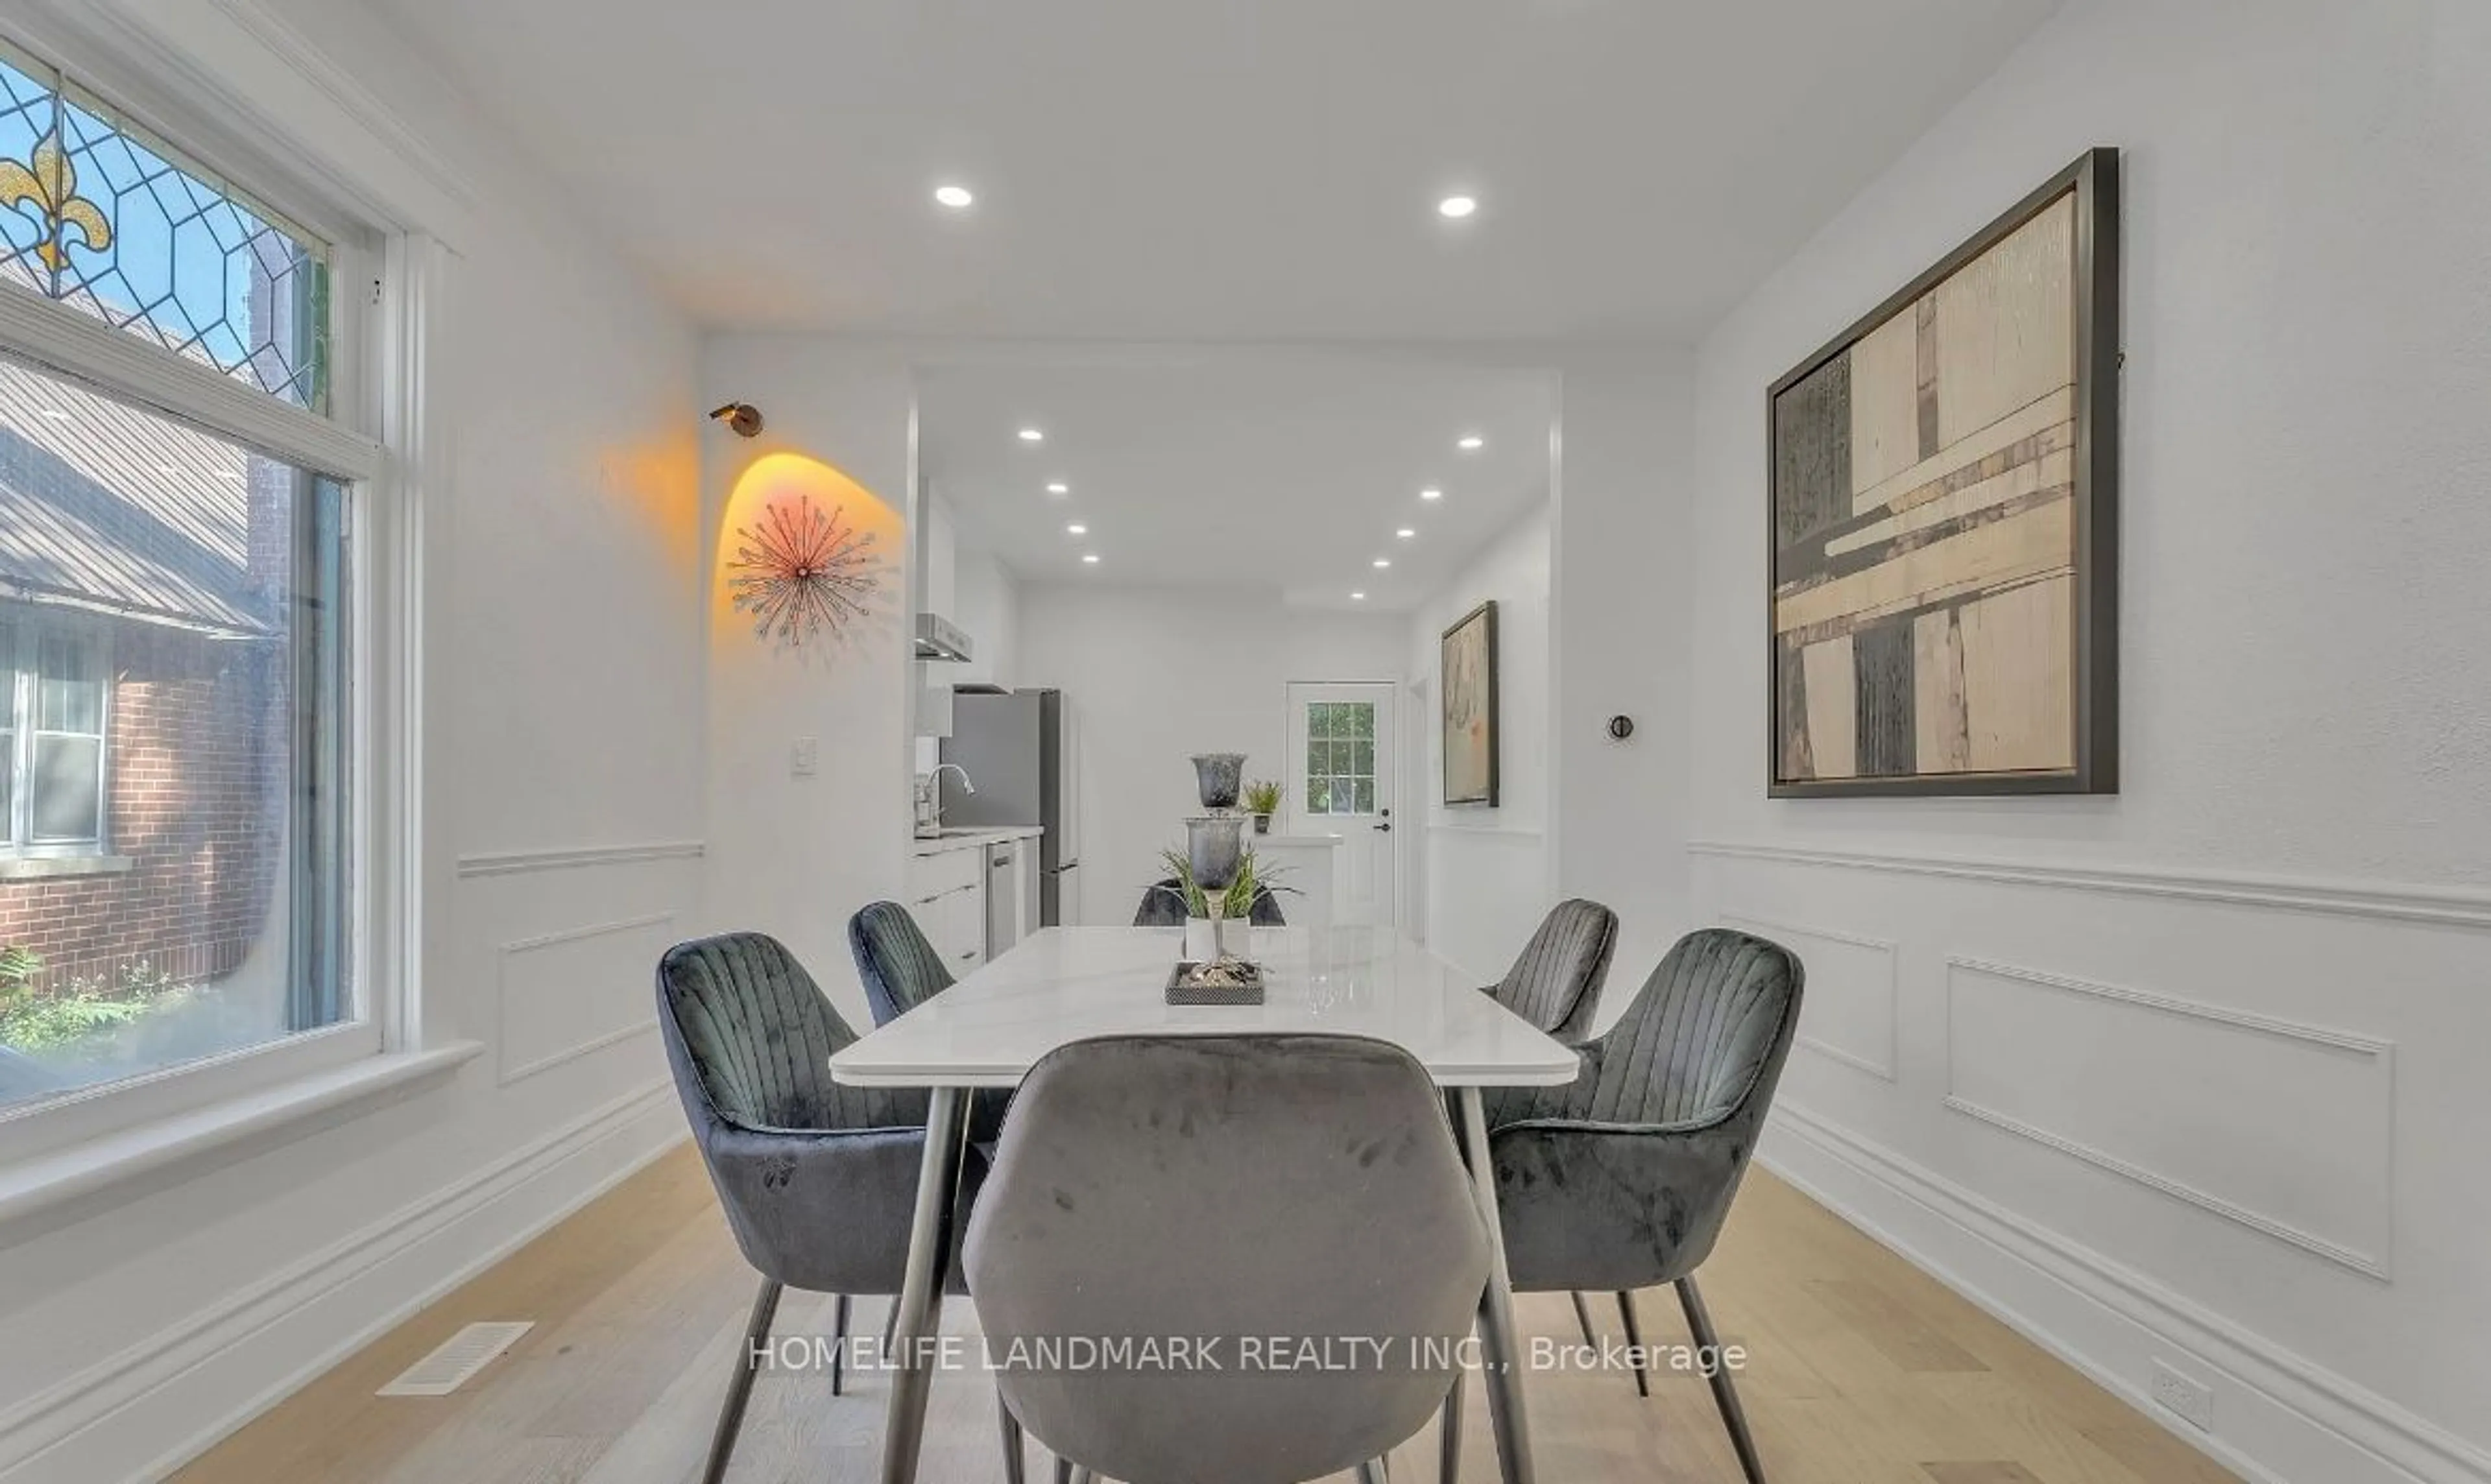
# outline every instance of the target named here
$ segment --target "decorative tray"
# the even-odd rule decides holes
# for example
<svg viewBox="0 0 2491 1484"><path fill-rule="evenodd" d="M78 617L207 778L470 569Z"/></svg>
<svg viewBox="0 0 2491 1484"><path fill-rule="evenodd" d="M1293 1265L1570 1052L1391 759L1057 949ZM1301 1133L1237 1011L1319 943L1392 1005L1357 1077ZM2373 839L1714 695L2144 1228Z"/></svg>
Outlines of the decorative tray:
<svg viewBox="0 0 2491 1484"><path fill-rule="evenodd" d="M1259 965L1236 963L1242 982L1202 984L1191 982L1193 975L1205 967L1201 961L1182 960L1174 966L1164 990L1165 1003L1171 1005L1232 1006L1259 1005L1265 1002L1265 981Z"/></svg>

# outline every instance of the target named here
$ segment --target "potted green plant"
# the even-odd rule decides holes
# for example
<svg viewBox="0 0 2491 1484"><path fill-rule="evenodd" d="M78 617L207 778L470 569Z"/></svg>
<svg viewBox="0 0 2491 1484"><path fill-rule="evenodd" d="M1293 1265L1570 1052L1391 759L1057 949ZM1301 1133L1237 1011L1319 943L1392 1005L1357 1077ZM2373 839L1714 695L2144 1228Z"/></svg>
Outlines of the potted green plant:
<svg viewBox="0 0 2491 1484"><path fill-rule="evenodd" d="M1245 798L1247 809L1252 816L1254 831L1258 834L1269 834L1273 816L1278 811L1284 793L1284 786L1276 780L1256 780L1246 787Z"/></svg>
<svg viewBox="0 0 2491 1484"><path fill-rule="evenodd" d="M1177 885L1172 888L1184 902L1187 920L1184 957L1194 962L1213 962L1225 957L1251 959L1251 911L1262 892L1291 890L1275 882L1275 874L1259 866L1250 848L1242 853L1236 873L1224 887L1207 888L1198 881L1187 853L1169 848L1160 853L1168 873Z"/></svg>

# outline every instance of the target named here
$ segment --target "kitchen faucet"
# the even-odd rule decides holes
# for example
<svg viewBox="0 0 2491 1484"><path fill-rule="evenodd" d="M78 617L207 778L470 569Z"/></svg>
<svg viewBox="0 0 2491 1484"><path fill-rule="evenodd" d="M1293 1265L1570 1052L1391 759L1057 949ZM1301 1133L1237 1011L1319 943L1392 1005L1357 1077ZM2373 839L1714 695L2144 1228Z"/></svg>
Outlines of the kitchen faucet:
<svg viewBox="0 0 2491 1484"><path fill-rule="evenodd" d="M942 806L939 783L941 776L947 770L958 773L964 793L973 795L978 791L965 769L955 763L944 762L917 780L915 800L916 810L916 832L921 837L934 837L940 835Z"/></svg>

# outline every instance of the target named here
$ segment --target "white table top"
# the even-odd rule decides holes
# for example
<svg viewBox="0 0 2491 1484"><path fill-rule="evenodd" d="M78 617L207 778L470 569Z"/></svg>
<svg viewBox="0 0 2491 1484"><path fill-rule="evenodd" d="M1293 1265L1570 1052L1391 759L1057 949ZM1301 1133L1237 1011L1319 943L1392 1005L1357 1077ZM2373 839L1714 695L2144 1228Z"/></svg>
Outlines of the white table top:
<svg viewBox="0 0 2491 1484"><path fill-rule="evenodd" d="M1011 1087L1051 1050L1078 1039L1120 1034L1321 1033L1369 1036L1401 1045L1444 1086L1532 1086L1564 1084L1576 1075L1577 1055L1483 995L1470 976L1406 939L1368 927L1258 929L1254 950L1266 977L1266 1004L1243 1007L1169 1006L1163 1000L1164 983L1182 946L1182 929L1089 927L1042 929L921 1005L832 1057L830 1070L841 1084L867 1087Z"/></svg>

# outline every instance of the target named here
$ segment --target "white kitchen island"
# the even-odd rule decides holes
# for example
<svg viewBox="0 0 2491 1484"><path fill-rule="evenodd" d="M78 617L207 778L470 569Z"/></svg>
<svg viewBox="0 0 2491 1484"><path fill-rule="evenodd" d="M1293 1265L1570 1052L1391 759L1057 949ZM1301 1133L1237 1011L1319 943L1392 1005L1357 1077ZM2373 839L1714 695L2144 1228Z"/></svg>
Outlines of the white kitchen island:
<svg viewBox="0 0 2491 1484"><path fill-rule="evenodd" d="M1294 889L1279 892L1280 910L1290 924L1320 932L1330 931L1338 920L1338 873L1335 861L1343 842L1340 836L1270 833L1246 837L1261 865L1275 870L1277 886Z"/></svg>

